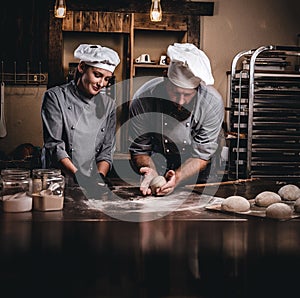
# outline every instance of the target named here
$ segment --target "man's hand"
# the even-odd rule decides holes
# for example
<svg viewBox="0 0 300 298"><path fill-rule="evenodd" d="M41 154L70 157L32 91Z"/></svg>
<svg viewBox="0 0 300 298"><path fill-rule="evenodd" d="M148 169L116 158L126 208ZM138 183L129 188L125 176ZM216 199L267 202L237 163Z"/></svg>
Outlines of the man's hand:
<svg viewBox="0 0 300 298"><path fill-rule="evenodd" d="M157 191L156 195L161 196L167 195L173 192L176 186L176 175L175 171L171 170L170 170L166 173L165 177L167 181L167 183L161 187L162 188L157 189Z"/></svg>
<svg viewBox="0 0 300 298"><path fill-rule="evenodd" d="M149 187L151 181L154 177L158 176L157 172L149 167L141 167L140 169L140 173L143 175L142 180L140 186L140 191L141 191L143 195L151 195L151 190L150 185Z"/></svg>

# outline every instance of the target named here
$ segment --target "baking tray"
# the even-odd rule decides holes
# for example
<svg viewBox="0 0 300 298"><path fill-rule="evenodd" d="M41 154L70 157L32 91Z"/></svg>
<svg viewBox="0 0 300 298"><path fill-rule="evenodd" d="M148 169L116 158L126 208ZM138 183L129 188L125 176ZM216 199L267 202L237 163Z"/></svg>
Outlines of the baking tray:
<svg viewBox="0 0 300 298"><path fill-rule="evenodd" d="M293 212L290 218L284 219L277 219L266 217L266 207L260 207L256 205L255 204L255 200L253 199L254 200L249 200L250 204L250 210L246 212L236 212L226 211L221 209L221 204L216 204L208 206L205 207L206 210L219 212L227 214L238 215L240 215L248 217L254 217L265 218L269 220L285 221L290 220L296 218L300 218L300 213ZM293 206L295 202L293 201L280 201L292 207L294 207Z"/></svg>

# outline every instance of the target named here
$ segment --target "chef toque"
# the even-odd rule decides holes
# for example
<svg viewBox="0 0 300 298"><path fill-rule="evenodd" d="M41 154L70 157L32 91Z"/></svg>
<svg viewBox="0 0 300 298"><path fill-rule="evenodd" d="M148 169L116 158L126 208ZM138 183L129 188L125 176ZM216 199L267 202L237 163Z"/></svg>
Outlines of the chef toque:
<svg viewBox="0 0 300 298"><path fill-rule="evenodd" d="M174 45L170 45L167 50L167 54L170 59L170 64L168 70L168 77L171 82L175 85L182 88L191 89L198 87L202 80L206 85L214 85L214 78L213 78L209 59L204 52L198 49L195 45L188 43L174 43Z"/></svg>
<svg viewBox="0 0 300 298"><path fill-rule="evenodd" d="M116 67L120 62L120 59L117 53L113 50L109 48L100 46L100 45L81 44L78 47L74 52L74 57L80 59L81 62L84 62L89 65L95 67L101 68L109 71L113 73Z"/></svg>

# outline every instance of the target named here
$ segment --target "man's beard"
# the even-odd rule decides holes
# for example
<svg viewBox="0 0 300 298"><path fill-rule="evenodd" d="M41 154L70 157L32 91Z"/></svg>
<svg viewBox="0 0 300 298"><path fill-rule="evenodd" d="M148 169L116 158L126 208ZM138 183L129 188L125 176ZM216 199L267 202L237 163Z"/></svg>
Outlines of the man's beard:
<svg viewBox="0 0 300 298"><path fill-rule="evenodd" d="M165 113L169 115L179 121L183 121L187 119L191 114L194 100L192 100L188 105L184 106L178 104L170 101L169 102L166 106Z"/></svg>

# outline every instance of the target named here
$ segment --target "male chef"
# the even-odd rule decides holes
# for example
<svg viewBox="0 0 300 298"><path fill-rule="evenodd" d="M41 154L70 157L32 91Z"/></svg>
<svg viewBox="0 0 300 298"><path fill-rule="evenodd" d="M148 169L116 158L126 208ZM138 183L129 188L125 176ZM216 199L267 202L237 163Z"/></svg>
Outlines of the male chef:
<svg viewBox="0 0 300 298"><path fill-rule="evenodd" d="M142 177L140 190L143 195L151 195L150 181L159 174L165 176L167 183L158 189L156 195L168 195L178 186L188 181L205 182L209 177L211 161L218 147L218 137L223 123L224 109L222 97L213 86L214 81L209 60L205 53L192 44L188 43L176 43L168 47L167 54L170 59L167 76L155 78L147 82L136 91L130 106L129 139L130 143L129 148L132 166Z"/></svg>

